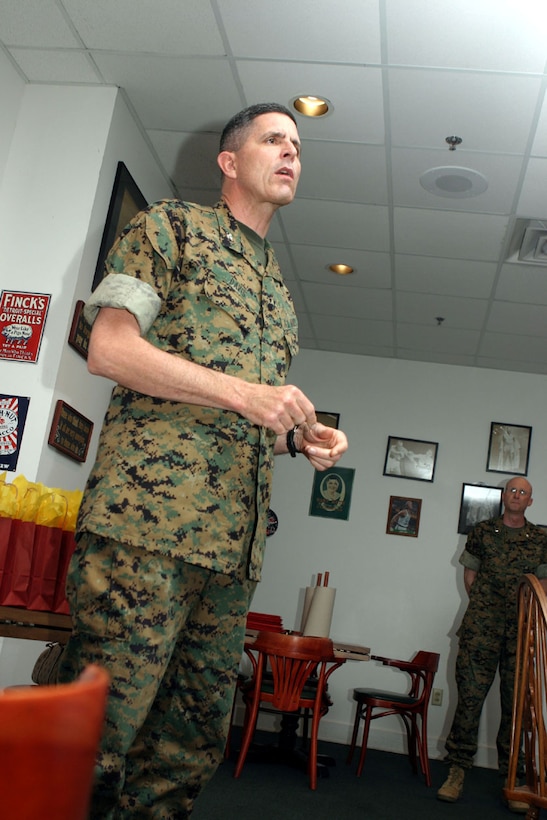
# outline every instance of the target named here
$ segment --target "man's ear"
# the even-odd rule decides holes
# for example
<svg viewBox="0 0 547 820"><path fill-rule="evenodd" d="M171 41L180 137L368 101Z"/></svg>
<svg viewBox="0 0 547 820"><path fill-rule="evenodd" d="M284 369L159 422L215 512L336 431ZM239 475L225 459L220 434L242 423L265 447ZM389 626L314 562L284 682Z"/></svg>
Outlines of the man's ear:
<svg viewBox="0 0 547 820"><path fill-rule="evenodd" d="M217 155L217 162L224 176L232 179L236 177L236 160L234 152L227 151L223 151Z"/></svg>

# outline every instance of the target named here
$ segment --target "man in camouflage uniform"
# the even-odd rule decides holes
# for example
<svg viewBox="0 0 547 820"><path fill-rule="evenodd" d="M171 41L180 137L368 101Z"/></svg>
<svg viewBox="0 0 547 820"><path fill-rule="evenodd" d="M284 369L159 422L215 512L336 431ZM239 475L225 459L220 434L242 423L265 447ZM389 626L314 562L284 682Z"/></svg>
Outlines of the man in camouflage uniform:
<svg viewBox="0 0 547 820"><path fill-rule="evenodd" d="M523 574L534 574L541 579L547 578L547 537L544 531L528 522L524 514L532 502L532 487L525 478L515 477L507 482L502 498L504 507L502 518L481 522L469 533L460 562L464 567L464 583L469 596L469 604L458 632L459 648L456 664L456 680L458 691L458 701L451 729L446 742L447 761L450 765L449 777L437 793L438 799L454 803L462 794L465 770L471 768L476 751L480 716L484 702L498 668L500 676L501 718L497 739L499 773L505 778L508 771L518 625L517 598L518 583ZM509 808L516 812L526 812L528 807L523 801L510 801Z"/></svg>
<svg viewBox="0 0 547 820"><path fill-rule="evenodd" d="M218 161L223 175L222 200L213 208L170 200L154 204L135 217L116 242L106 262L106 275L87 303L86 316L93 325L88 356L89 370L116 381L80 512L77 545L66 586L75 628L63 658L60 680L72 680L90 661L105 665L113 678L91 812L93 820L116 818L180 820L189 816L195 799L222 759L244 636L246 616L262 564L274 454L302 452L320 471L334 465L348 446L343 432L317 424L313 403L296 386L284 384L291 358L297 351L297 324L293 306L269 243L264 238L276 209L293 201L300 172L300 145L294 115L278 104L260 104L237 114L223 130Z"/></svg>

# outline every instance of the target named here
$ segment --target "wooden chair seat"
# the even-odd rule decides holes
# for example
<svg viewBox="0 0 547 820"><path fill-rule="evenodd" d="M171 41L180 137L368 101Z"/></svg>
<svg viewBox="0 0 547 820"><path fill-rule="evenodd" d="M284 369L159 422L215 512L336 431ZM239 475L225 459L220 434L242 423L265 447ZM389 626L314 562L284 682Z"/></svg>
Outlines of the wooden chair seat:
<svg viewBox="0 0 547 820"><path fill-rule="evenodd" d="M357 704L352 736L347 762L351 762L356 745L361 719L363 723L363 734L357 772L357 776L361 775L365 761L371 720L390 715L400 715L406 730L409 758L413 769L416 773L418 759L427 785L431 786L431 779L427 743L427 720L429 701L434 678L439 664L439 654L420 650L410 661L397 660L381 656L372 655L370 659L379 661L385 666L393 667L408 674L410 679L409 692L401 694L396 692L365 688L354 688L353 697Z"/></svg>

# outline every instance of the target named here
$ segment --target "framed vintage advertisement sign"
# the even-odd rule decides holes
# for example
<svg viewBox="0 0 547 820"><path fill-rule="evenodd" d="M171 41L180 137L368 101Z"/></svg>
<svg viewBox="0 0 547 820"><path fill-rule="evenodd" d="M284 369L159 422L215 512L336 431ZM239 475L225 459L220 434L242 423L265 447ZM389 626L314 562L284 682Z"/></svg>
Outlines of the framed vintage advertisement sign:
<svg viewBox="0 0 547 820"><path fill-rule="evenodd" d="M507 423L492 422L491 426L486 469L490 472L499 472L525 476L528 472L532 427Z"/></svg>
<svg viewBox="0 0 547 820"><path fill-rule="evenodd" d="M434 442L405 438L398 436L389 436L387 445L383 475L432 482L434 478L438 449L438 443Z"/></svg>
<svg viewBox="0 0 547 820"><path fill-rule="evenodd" d="M101 243L93 281L92 290L95 290L104 277L104 262L115 240L122 230L136 214L146 206L147 202L124 163L120 161L118 164Z"/></svg>
<svg viewBox="0 0 547 820"><path fill-rule="evenodd" d="M497 517L501 514L503 488L479 484L463 483L462 488L458 527L458 534L468 534L473 527L482 521Z"/></svg>

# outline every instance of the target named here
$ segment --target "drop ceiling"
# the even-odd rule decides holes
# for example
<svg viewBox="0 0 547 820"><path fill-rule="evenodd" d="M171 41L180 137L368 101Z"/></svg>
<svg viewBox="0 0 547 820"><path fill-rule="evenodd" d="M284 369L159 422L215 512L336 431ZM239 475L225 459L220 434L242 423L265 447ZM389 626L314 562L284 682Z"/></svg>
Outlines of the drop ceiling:
<svg viewBox="0 0 547 820"><path fill-rule="evenodd" d="M547 257L543 265L543 227L547 237L547 105L545 101L547 49L547 2L541 0L345 0L337 4L324 0L33 0L2 0L0 7L0 45L27 83L107 85L120 87L179 197L210 203L217 199L219 179L215 158L220 128L235 111L254 102L273 100L287 104L300 93L326 97L333 103L332 113L316 121L297 115L302 144L303 173L295 202L277 213L269 233L297 307L302 348L543 374L547 373ZM341 278L329 271L329 263L351 264L355 273ZM466 182L485 178L488 187L475 195ZM453 151L445 139L453 135L463 140ZM528 259L519 244L526 234ZM433 192L421 183L433 179Z"/></svg>

